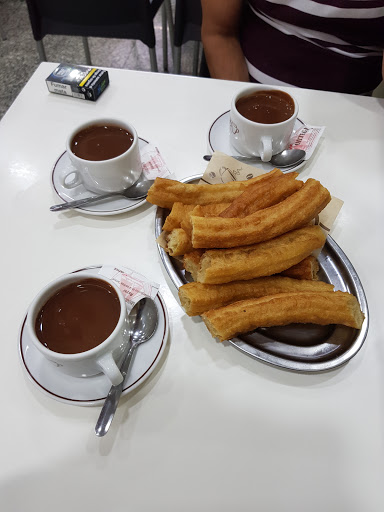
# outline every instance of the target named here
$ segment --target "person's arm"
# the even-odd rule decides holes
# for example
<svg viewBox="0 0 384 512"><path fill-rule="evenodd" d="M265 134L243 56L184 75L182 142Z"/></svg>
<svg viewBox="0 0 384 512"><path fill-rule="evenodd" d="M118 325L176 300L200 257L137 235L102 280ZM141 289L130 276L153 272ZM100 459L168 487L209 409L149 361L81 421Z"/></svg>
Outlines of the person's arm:
<svg viewBox="0 0 384 512"><path fill-rule="evenodd" d="M209 71L212 78L243 81L249 81L248 71L238 37L238 32L243 2L242 0L201 0L202 10L202 41Z"/></svg>

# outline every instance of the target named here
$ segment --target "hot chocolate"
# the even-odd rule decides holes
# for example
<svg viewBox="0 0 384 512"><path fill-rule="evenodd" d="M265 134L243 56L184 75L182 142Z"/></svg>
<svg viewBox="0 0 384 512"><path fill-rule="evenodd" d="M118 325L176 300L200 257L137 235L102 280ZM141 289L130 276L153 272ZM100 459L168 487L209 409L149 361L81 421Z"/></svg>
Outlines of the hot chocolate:
<svg viewBox="0 0 384 512"><path fill-rule="evenodd" d="M37 314L35 322L35 333L42 344L52 351L64 354L75 354L87 351L97 346L107 339L114 330L119 320L121 309L119 298L113 287L105 281L95 278L88 278L74 282L63 287L50 297Z"/></svg>
<svg viewBox="0 0 384 512"><path fill-rule="evenodd" d="M70 146L71 151L78 157L85 160L98 161L108 160L116 157L126 152L132 146L134 139L133 134L125 128L117 125L109 124L95 124L87 127L75 134L72 139Z"/></svg>
<svg viewBox="0 0 384 512"><path fill-rule="evenodd" d="M295 105L291 96L284 92L279 90L260 90L239 98L236 102L236 109L242 116L254 122L265 124L276 124L287 120L292 117L295 111Z"/></svg>

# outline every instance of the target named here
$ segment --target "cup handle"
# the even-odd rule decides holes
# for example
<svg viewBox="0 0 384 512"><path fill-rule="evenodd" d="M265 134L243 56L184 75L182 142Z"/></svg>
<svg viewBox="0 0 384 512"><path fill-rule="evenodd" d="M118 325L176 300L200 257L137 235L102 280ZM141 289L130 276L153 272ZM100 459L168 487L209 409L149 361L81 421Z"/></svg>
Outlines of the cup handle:
<svg viewBox="0 0 384 512"><path fill-rule="evenodd" d="M70 189L71 189L78 186L78 185L82 184L82 179L79 172L75 170L72 170L69 172L64 176L60 176L59 179L60 184L65 188ZM73 179L71 181L67 182L67 178L72 175L74 175Z"/></svg>
<svg viewBox="0 0 384 512"><path fill-rule="evenodd" d="M112 355L110 353L101 357L97 362L98 365L104 374L108 377L111 382L113 386L117 386L123 381L123 377Z"/></svg>
<svg viewBox="0 0 384 512"><path fill-rule="evenodd" d="M263 162L268 162L271 160L272 154L272 141L271 137L263 136L265 137L261 137L262 150L260 155Z"/></svg>

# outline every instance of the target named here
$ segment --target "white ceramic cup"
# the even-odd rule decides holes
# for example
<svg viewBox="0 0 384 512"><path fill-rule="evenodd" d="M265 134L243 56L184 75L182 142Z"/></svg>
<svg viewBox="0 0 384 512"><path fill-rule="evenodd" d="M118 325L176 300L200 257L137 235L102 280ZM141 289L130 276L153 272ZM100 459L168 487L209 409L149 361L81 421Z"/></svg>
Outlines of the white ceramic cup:
<svg viewBox="0 0 384 512"><path fill-rule="evenodd" d="M127 329L127 309L124 297L120 289L111 281L88 271L80 271L57 278L50 283L38 293L31 303L28 313L26 323L27 331L34 345L58 370L75 377L87 377L101 373L105 374L109 379L112 385L118 385L123 381L123 377L117 365L123 354L128 342ZM119 319L115 328L108 338L96 347L81 353L69 354L54 352L41 343L35 332L35 320L41 309L50 297L61 288L74 282L81 281L85 279L100 279L111 285L115 290L119 298L121 309Z"/></svg>
<svg viewBox="0 0 384 512"><path fill-rule="evenodd" d="M112 192L119 192L127 188L135 183L141 174L142 170L138 136L134 127L128 123L120 120L104 118L106 119L95 119L76 127L69 135L66 142L66 150L72 165L68 172L59 177L60 182L63 187L70 189L78 186L82 184L88 190L97 194ZM120 155L110 159L97 161L82 159L75 155L71 149L71 143L75 135L84 129L94 125L101 125L103 124L116 125L126 129L133 135L134 139L132 145L125 152Z"/></svg>
<svg viewBox="0 0 384 512"><path fill-rule="evenodd" d="M242 97L257 91L272 90L280 90L276 87L260 84L255 84L239 91L232 99L230 114L230 140L231 144L241 155L248 156L259 156L264 162L268 162L272 156L284 150L288 145L298 113L298 104L294 97L290 94L295 106L294 114L287 120L279 123L271 124L260 123L249 120L239 113L236 107L236 102Z"/></svg>

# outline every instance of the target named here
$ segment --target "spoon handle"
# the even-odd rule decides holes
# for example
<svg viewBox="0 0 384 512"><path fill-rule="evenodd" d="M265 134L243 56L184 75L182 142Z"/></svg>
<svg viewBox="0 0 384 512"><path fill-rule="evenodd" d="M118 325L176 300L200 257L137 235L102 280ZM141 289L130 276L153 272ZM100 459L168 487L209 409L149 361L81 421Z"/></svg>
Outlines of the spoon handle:
<svg viewBox="0 0 384 512"><path fill-rule="evenodd" d="M259 157L253 156L255 157L251 157L236 155L229 155L233 158L241 162L249 162L247 163L254 162L262 162L262 159ZM204 160L209 161L211 160L212 156L213 155L204 155L203 158Z"/></svg>
<svg viewBox="0 0 384 512"><path fill-rule="evenodd" d="M117 386L112 386L106 398L95 427L95 432L98 437L104 436L108 431L114 417L124 385L124 380L128 372L137 344L133 344L125 356L122 364L120 370L124 378L121 384Z"/></svg>
<svg viewBox="0 0 384 512"><path fill-rule="evenodd" d="M50 211L60 211L79 207L112 197L116 195L122 195L116 192L112 192L102 195L98 196L94 196L86 198L68 202L56 205L50 207Z"/></svg>

